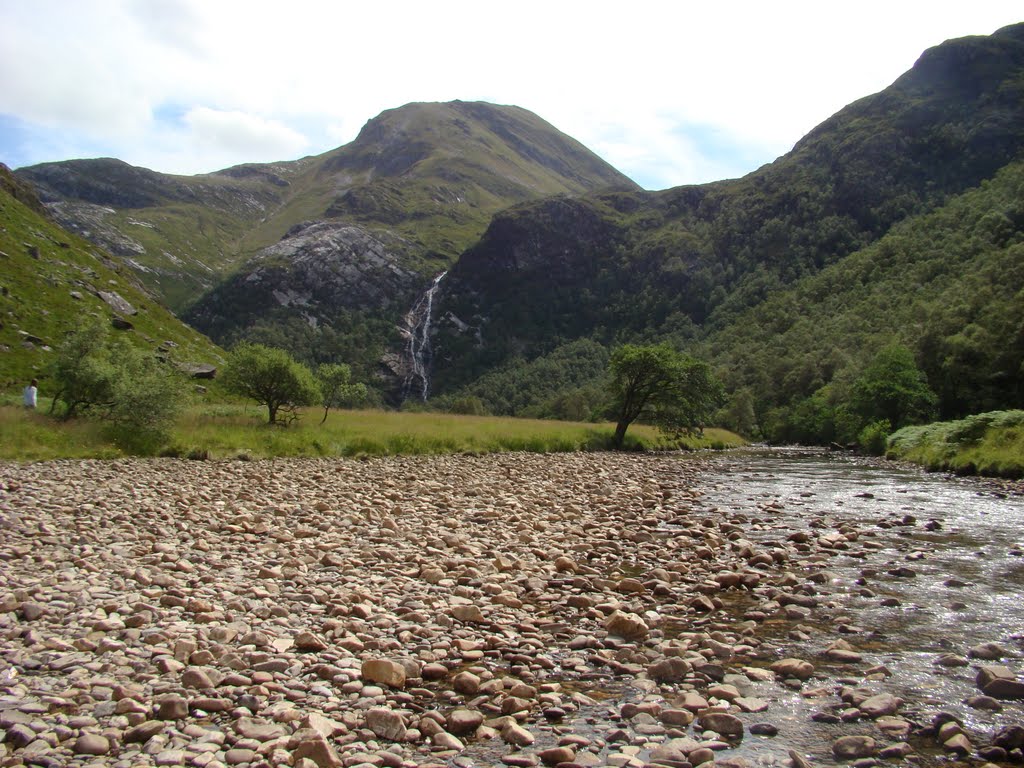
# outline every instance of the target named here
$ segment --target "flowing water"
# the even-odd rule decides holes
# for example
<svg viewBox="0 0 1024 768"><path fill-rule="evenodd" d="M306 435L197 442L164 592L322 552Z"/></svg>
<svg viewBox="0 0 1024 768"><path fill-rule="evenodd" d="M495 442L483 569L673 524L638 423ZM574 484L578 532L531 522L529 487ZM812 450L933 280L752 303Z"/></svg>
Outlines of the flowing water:
<svg viewBox="0 0 1024 768"><path fill-rule="evenodd" d="M771 710L760 716L781 728L777 738L747 737L737 753L761 763L780 761L791 747L812 757L812 762L833 763L829 745L835 737L852 733L879 734L867 724L827 726L809 719L826 704L836 702L834 691L843 683L891 693L907 700L901 715L927 723L939 711L954 715L984 743L984 736L1004 725L1024 723L1024 702L1003 702L1002 713L971 708L964 701L980 693L975 685L976 664L1006 664L1019 673L1024 666L1024 498L1007 494L987 481L926 473L918 469L843 455L791 450L754 452L713 458L702 482L704 514L745 512L752 522L743 535L753 541L778 540L778 530L831 529L850 523L863 534L855 545L822 563L828 581L817 589L827 596L828 606L814 611L806 639L789 633L792 622L780 622L778 644L788 656L813 658L832 641L845 639L864 655L864 665L819 669L813 687L829 693L824 701L790 692L776 683L755 683L750 694L773 700ZM1011 658L950 668L935 665L936 659L947 652L966 656L970 647L991 641L1001 644ZM892 676L866 681L856 672L872 665L884 666Z"/></svg>
<svg viewBox="0 0 1024 768"><path fill-rule="evenodd" d="M424 292L406 315L405 320L406 326L404 331L408 337L405 351L407 372L403 384L403 400L407 399L415 393L425 402L429 397L431 352L431 330L434 299L441 282L447 274L446 270L434 278L430 287Z"/></svg>

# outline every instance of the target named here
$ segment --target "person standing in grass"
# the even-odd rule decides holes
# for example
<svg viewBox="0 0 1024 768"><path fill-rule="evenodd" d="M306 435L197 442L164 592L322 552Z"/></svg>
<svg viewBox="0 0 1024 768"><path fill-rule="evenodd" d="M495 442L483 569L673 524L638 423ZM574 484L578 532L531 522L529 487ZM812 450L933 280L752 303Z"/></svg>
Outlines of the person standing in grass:
<svg viewBox="0 0 1024 768"><path fill-rule="evenodd" d="M38 383L36 379L32 379L29 385L24 388L23 393L23 398L24 406L29 409L35 409L37 405L37 389Z"/></svg>

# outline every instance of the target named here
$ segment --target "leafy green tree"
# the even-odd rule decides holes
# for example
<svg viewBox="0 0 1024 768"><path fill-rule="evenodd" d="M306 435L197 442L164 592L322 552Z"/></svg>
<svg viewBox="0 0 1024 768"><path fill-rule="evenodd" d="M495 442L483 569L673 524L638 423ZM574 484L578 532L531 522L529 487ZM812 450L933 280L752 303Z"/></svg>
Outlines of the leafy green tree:
<svg viewBox="0 0 1024 768"><path fill-rule="evenodd" d="M733 393L719 415L720 425L746 437L752 437L759 434L759 428L755 411L755 397L753 391L750 387L744 387Z"/></svg>
<svg viewBox="0 0 1024 768"><path fill-rule="evenodd" d="M154 448L167 440L170 426L181 411L186 401L184 378L175 368L122 339L111 339L107 328L99 321L89 321L69 335L58 349L53 368L53 379L57 386L51 413L61 404L63 418L69 419L79 415L91 415L110 422L115 426L118 441L138 450Z"/></svg>
<svg viewBox="0 0 1024 768"><path fill-rule="evenodd" d="M284 350L251 343L241 343L232 350L223 371L222 381L228 391L251 399L268 408L268 424L282 424L279 414L285 413L287 424L297 419L299 406L317 404L321 396L319 385L309 368L297 362Z"/></svg>
<svg viewBox="0 0 1024 768"><path fill-rule="evenodd" d="M680 353L667 344L645 346L623 345L612 352L609 365L612 378L610 385L614 412L617 422L613 440L614 447L621 448L629 425L642 416L648 417L661 428L678 431L702 424L724 401L724 391L706 363Z"/></svg>
<svg viewBox="0 0 1024 768"><path fill-rule="evenodd" d="M365 401L367 397L367 389L364 383L353 382L351 368L346 364L321 364L317 369L316 376L322 396L322 403L324 407L324 414L320 424L325 423L330 407L353 407Z"/></svg>
<svg viewBox="0 0 1024 768"><path fill-rule="evenodd" d="M56 390L51 406L51 413L58 412L58 403L62 406L64 419L70 419L88 410L108 407L114 402L114 384L117 374L108 347L108 331L97 319L91 319L67 336L57 349L52 372Z"/></svg>
<svg viewBox="0 0 1024 768"><path fill-rule="evenodd" d="M892 429L898 429L909 424L925 421L934 414L937 398L935 394L929 387L924 374L917 366L910 350L900 344L890 344L880 350L852 386L852 402L854 410L868 423L887 420Z"/></svg>

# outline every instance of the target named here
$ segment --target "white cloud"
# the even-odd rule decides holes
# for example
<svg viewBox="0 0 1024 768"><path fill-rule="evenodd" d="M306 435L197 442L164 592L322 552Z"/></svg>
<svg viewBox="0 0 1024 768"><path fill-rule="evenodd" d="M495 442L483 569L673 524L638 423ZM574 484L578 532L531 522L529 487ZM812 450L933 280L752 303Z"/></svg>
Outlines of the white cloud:
<svg viewBox="0 0 1024 768"><path fill-rule="evenodd" d="M797 0L774 4L755 0L698 4L673 0L639 0L627 5L607 0L527 0L501 5L454 0L357 3L323 0L79 0L0 1L0 112L28 126L27 162L64 158L38 155L80 134L82 152L96 150L165 172L203 172L246 160L290 159L300 152L322 152L352 139L365 122L383 110L409 102L481 99L528 108L579 140L648 187L704 181L716 174L739 175L788 150L802 135L849 102L882 89L909 67L924 49L949 37L987 33L1020 19L1019 3L1005 0L862 1L855 6ZM0 161L15 151L0 130ZM702 138L719 137L712 153ZM248 150L282 155L243 156Z"/></svg>
<svg viewBox="0 0 1024 768"><path fill-rule="evenodd" d="M305 136L280 122L237 111L219 111L204 107L191 109L182 119L189 130L189 142L200 155L231 156L238 158L238 162L248 161L269 161L297 156L308 147L309 141Z"/></svg>

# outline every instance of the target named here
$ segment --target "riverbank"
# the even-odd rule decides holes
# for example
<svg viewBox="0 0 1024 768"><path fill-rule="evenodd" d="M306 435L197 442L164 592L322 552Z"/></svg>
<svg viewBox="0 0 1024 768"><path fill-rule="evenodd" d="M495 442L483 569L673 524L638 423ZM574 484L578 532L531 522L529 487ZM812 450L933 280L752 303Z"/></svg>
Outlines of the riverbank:
<svg viewBox="0 0 1024 768"><path fill-rule="evenodd" d="M962 420L907 427L899 430L888 438L886 452L887 457L913 462L932 470L952 471L958 474L1020 479L1024 478L1024 410L986 412Z"/></svg>
<svg viewBox="0 0 1024 768"><path fill-rule="evenodd" d="M135 460L0 464L0 635L0 758L45 766L383 766L675 766L713 761L717 766L908 757L928 763L935 753L995 759L1021 757L1009 725L1024 723L1020 701L989 697L1000 711L960 705L959 691L976 686L970 664L1018 669L1020 652L1004 623L1021 626L1010 546L993 532L976 582L985 587L960 608L938 617L949 647L932 646L926 631L909 653L949 661L923 689L907 683L904 668L918 668L887 635L949 601L959 588L932 584L949 564L935 554L965 534L936 530L909 478L890 488L859 474L839 492L795 466L782 478L744 455L696 459L676 455L512 453L476 456L231 461ZM968 505L943 498L940 508L969 515ZM988 606L1010 585L1013 603ZM986 660L970 656L989 643Z"/></svg>

